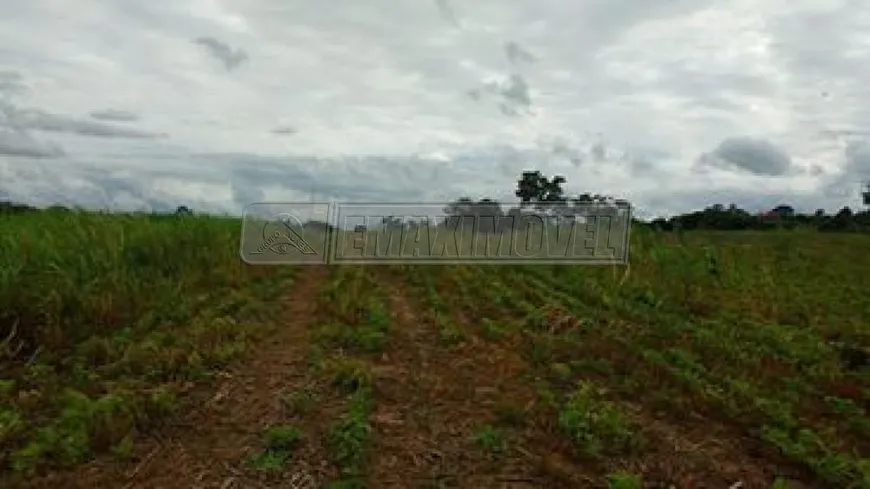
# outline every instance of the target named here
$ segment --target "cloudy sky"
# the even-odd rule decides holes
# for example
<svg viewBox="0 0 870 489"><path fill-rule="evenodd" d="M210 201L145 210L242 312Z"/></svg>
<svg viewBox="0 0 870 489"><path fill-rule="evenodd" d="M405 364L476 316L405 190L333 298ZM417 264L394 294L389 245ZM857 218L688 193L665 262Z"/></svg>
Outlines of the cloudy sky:
<svg viewBox="0 0 870 489"><path fill-rule="evenodd" d="M74 8L59 0L6 0L0 18L0 198L39 204L59 203L118 208L173 208L182 204L205 210L237 213L250 202L279 200L438 201L464 196L510 198L518 173L529 168L567 177L567 191L603 193L629 199L643 215L674 214L718 202L756 209L786 202L802 209L860 207L860 182L870 179L870 4L863 0L573 0L332 0L328 2L264 0L78 0Z"/></svg>

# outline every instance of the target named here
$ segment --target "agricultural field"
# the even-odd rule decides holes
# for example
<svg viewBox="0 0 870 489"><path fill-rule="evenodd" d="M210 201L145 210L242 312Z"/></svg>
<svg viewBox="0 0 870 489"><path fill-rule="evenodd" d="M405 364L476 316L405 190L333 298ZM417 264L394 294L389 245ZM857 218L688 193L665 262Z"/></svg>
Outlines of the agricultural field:
<svg viewBox="0 0 870 489"><path fill-rule="evenodd" d="M870 235L792 231L658 233L634 227L628 266L503 265L249 266L238 258L240 221L220 218L126 216L67 212L0 216L0 339L0 488L449 488L870 488L870 374L864 354L870 342Z"/></svg>

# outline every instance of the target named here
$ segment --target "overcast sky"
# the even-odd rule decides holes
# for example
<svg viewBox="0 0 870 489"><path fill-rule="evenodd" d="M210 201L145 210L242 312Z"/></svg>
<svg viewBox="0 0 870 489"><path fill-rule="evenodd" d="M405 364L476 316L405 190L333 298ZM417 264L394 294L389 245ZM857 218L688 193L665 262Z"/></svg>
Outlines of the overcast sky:
<svg viewBox="0 0 870 489"><path fill-rule="evenodd" d="M78 0L73 7L58 0L5 0L0 18L0 199L119 208L175 207L183 204L202 210L238 212L248 203L269 200L328 200L371 201L439 201L463 196L511 198L516 178L526 168L566 176L568 192L599 192L629 199L644 215L672 214L718 202L756 209L787 202L802 209L860 207L860 184L870 178L870 6L866 0L571 0L331 0L327 2L266 0Z"/></svg>

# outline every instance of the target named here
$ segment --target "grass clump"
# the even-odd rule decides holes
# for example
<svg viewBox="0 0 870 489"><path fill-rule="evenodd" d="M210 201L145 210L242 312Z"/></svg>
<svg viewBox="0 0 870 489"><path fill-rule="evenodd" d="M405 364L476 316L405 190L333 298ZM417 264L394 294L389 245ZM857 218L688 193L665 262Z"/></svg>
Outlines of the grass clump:
<svg viewBox="0 0 870 489"><path fill-rule="evenodd" d="M490 425L477 427L472 435L472 440L474 444L491 454L498 455L505 453L508 448L507 440L504 434L498 429Z"/></svg>
<svg viewBox="0 0 870 489"><path fill-rule="evenodd" d="M606 400L603 395L604 390L589 382L581 382L576 390L563 405L558 417L558 426L582 453L595 458L609 454L618 454L639 446L641 439L634 432L625 413L615 404Z"/></svg>
<svg viewBox="0 0 870 489"><path fill-rule="evenodd" d="M372 427L369 421L372 407L372 401L369 389L359 389L351 395L348 409L341 418L331 426L326 435L326 442L332 462L338 467L341 478L347 484L361 477L364 463L366 450L372 433Z"/></svg>
<svg viewBox="0 0 870 489"><path fill-rule="evenodd" d="M607 479L607 485L608 489L642 489L643 485L641 477L639 476L624 472L619 472L610 475Z"/></svg>
<svg viewBox="0 0 870 489"><path fill-rule="evenodd" d="M288 425L275 425L268 428L264 434L264 450L248 459L250 466L259 470L273 471L282 469L286 463L292 458L293 453L301 443L303 439L303 435L301 430L294 426Z"/></svg>

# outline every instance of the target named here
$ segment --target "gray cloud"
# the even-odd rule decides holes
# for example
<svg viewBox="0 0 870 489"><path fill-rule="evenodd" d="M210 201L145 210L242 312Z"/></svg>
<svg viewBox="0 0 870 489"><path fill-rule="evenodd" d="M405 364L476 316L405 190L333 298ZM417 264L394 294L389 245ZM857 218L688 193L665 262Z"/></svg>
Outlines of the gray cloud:
<svg viewBox="0 0 870 489"><path fill-rule="evenodd" d="M520 150L510 147L499 147L477 154L471 153L446 160L417 156L370 155L357 157L277 156L271 157L248 154L208 154L194 155L189 159L199 167L208 167L216 172L215 180L227 179L240 188L239 195L247 191L244 187L268 188L277 186L305 199L314 194L321 199L357 202L403 202L451 200L463 195L483 197L504 192L511 197L517 176L529 165L546 168L546 163L564 160L550 151Z"/></svg>
<svg viewBox="0 0 870 489"><path fill-rule="evenodd" d="M261 188L256 182L246 181L235 181L231 183L232 198L233 202L239 206L244 207L252 203L265 202L265 195Z"/></svg>
<svg viewBox="0 0 870 489"><path fill-rule="evenodd" d="M166 135L122 127L94 121L77 119L73 117L50 113L39 109L17 109L8 105L5 109L8 120L19 129L73 134L96 137L113 138L153 139L167 136Z"/></svg>
<svg viewBox="0 0 870 489"><path fill-rule="evenodd" d="M558 139L551 145L551 150L553 154L567 158L575 166L580 166L583 162L584 157L580 151L570 146L568 142Z"/></svg>
<svg viewBox="0 0 870 489"><path fill-rule="evenodd" d="M8 182L0 180L0 193L5 193L10 200L37 206L60 205L90 209L108 209L126 211L142 210L146 211L171 212L181 204L197 210L219 213L238 211L234 207L201 198L191 192L187 194L170 193L159 188L157 181L168 178L165 174L144 170L135 172L111 170L93 165L82 164L65 168L63 172L57 172L57 165L44 160L34 159L27 166L13 165L6 168L6 175L10 177ZM204 183L215 185L208 176L192 178L176 173L171 177L179 186L193 188ZM0 171L3 171L3 162L0 158Z"/></svg>
<svg viewBox="0 0 870 489"><path fill-rule="evenodd" d="M592 146L590 151L593 158L597 161L605 161L607 154L607 150L605 145L601 142L597 142Z"/></svg>
<svg viewBox="0 0 870 489"><path fill-rule="evenodd" d="M48 132L74 134L84 136L113 138L156 139L167 135L123 127L101 122L52 113L44 110L33 108L21 108L8 99L0 101L0 127L10 128L15 136L10 136L6 139L36 141L27 133L34 130ZM91 118L116 121L136 121L139 117L130 112L111 109L90 112ZM23 86L23 77L16 72L0 72L0 93L9 92L8 86ZM52 146L49 150L38 150L55 156L58 155L58 146ZM34 147L32 142L28 142L26 147ZM4 80L8 81L7 86L2 85ZM20 93L24 89L16 91Z"/></svg>
<svg viewBox="0 0 870 489"><path fill-rule="evenodd" d="M514 64L527 63L533 63L537 61L536 57L517 43L513 41L508 41L504 46L506 54L510 62Z"/></svg>
<svg viewBox="0 0 870 489"><path fill-rule="evenodd" d="M512 74L508 78L501 80L489 80L484 82L481 88L474 89L467 91L467 96L475 101L481 101L485 93L498 98L497 106L504 115L513 116L517 116L523 113L528 113L531 107L532 103L530 88L526 80L520 74Z"/></svg>
<svg viewBox="0 0 870 489"><path fill-rule="evenodd" d="M23 77L19 72L10 70L0 70L0 95L17 95L26 92L26 87L23 82Z"/></svg>
<svg viewBox="0 0 870 489"><path fill-rule="evenodd" d="M849 143L844 152L845 164L839 173L831 178L824 189L825 196L845 199L858 199L862 186L870 182L870 142L863 141Z"/></svg>
<svg viewBox="0 0 870 489"><path fill-rule="evenodd" d="M756 175L777 176L785 175L792 170L792 162L790 156L784 151L766 140L756 139L745 137L737 137L724 140L710 153L703 154L698 161L700 165L739 169Z"/></svg>
<svg viewBox="0 0 870 489"><path fill-rule="evenodd" d="M844 170L844 174L848 175L854 178L870 182L870 142L851 143L845 150L847 164Z"/></svg>
<svg viewBox="0 0 870 489"><path fill-rule="evenodd" d="M454 26L461 28L461 25L452 6L449 2L449 0L435 0L436 5L439 11L439 13L442 19Z"/></svg>
<svg viewBox="0 0 870 489"><path fill-rule="evenodd" d="M819 132L820 135L834 140L855 138L857 137L861 138L870 136L870 131L857 129L824 129Z"/></svg>
<svg viewBox="0 0 870 489"><path fill-rule="evenodd" d="M513 117L521 115L520 114L516 107L505 102L500 102L498 105L499 109L504 115Z"/></svg>
<svg viewBox="0 0 870 489"><path fill-rule="evenodd" d="M94 111L90 113L91 117L98 120L114 121L119 122L134 122L139 120L140 118L137 114L128 111L113 109L105 109L107 110Z"/></svg>
<svg viewBox="0 0 870 489"><path fill-rule="evenodd" d="M299 132L296 128L288 126L281 126L273 129L271 132L277 135L293 135Z"/></svg>
<svg viewBox="0 0 870 489"><path fill-rule="evenodd" d="M513 74L506 83L501 87L501 93L505 100L512 104L527 108L531 106L532 102L528 84L524 78L517 74Z"/></svg>
<svg viewBox="0 0 870 489"><path fill-rule="evenodd" d="M205 47L209 52L223 63L227 71L231 71L238 67L243 62L248 59L247 53L241 49L233 49L228 45L212 37L198 37L194 42Z"/></svg>
<svg viewBox="0 0 870 489"><path fill-rule="evenodd" d="M6 127L0 127L0 155L24 157L37 158L52 158L64 156L65 152L61 147L54 144L39 141L24 131Z"/></svg>
<svg viewBox="0 0 870 489"><path fill-rule="evenodd" d="M169 158L155 152L153 156L120 161L112 172L99 160L77 159L60 174L55 166L36 159L29 165L6 165L0 157L0 171L5 176L0 183L0 190L25 203L75 205L98 208L174 210L179 204L201 211L238 213L249 203L267 201L307 201L312 197L319 201L372 202L442 202L465 196L476 198L489 197L508 202L514 202L513 190L520 172L529 168L540 169L547 175L562 174L569 178L565 189L569 195L590 191L628 198L638 207L638 215L645 217L683 212L715 203L735 203L748 210L763 210L784 202L811 211L820 207L835 211L838 207L839 196L823 197L813 192L778 190L754 183L747 192L738 181L715 188L702 188L690 184L678 191L660 192L661 188L675 185L683 176L649 171L647 191L631 190L625 177L606 178L596 171L595 162L589 161L578 174L571 158L589 158L592 151L573 148L565 141L556 140L537 149L524 149L508 146L483 148L447 159L410 156L321 157L313 156L268 156L240 153L179 155ZM643 164L656 165L656 151L637 152L609 156L602 168L613 170L621 157L630 169Z"/></svg>

